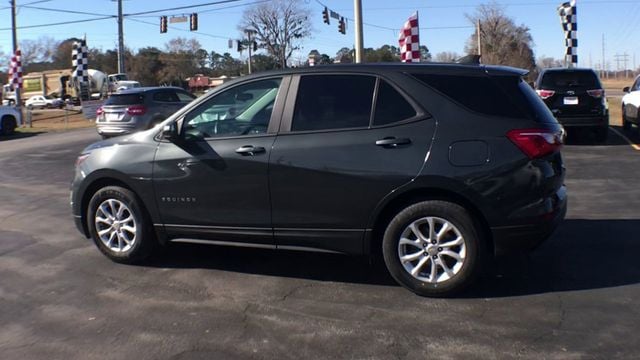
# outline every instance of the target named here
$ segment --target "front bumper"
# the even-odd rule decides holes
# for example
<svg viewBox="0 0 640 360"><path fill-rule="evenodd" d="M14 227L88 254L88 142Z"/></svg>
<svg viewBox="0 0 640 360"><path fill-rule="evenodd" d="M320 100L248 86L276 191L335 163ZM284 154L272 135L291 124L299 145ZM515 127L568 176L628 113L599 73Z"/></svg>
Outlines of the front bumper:
<svg viewBox="0 0 640 360"><path fill-rule="evenodd" d="M568 201L564 185L554 196L554 206L552 211L538 217L529 219L527 223L518 225L494 227L490 228L493 237L494 251L497 256L502 255L507 253L532 251L550 237L564 219L566 214Z"/></svg>

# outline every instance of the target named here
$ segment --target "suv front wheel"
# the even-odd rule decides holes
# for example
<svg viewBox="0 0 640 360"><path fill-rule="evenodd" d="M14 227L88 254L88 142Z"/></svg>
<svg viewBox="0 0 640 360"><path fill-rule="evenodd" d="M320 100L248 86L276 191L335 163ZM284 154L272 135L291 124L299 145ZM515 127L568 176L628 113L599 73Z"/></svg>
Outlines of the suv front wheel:
<svg viewBox="0 0 640 360"><path fill-rule="evenodd" d="M397 214L390 222L384 234L383 243L383 254L386 265L392 277L403 286L419 295L432 297L449 296L460 291L471 283L480 269L483 245L479 234L469 213L462 207L456 204L440 200L421 202L408 206Z"/></svg>
<svg viewBox="0 0 640 360"><path fill-rule="evenodd" d="M87 224L94 242L100 250L113 261L121 263L137 263L149 256L155 245L151 224L136 195L130 190L116 186L107 186L97 191L90 200L88 207Z"/></svg>

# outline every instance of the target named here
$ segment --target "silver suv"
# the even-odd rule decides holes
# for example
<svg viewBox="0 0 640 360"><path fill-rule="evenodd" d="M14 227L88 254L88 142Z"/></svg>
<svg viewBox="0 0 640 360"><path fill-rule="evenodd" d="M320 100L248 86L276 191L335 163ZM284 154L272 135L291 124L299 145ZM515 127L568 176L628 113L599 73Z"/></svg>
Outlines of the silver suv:
<svg viewBox="0 0 640 360"><path fill-rule="evenodd" d="M196 98L194 95L178 87L144 87L125 90L111 96L102 106L97 109L96 116L97 131L104 138L125 134L153 127Z"/></svg>

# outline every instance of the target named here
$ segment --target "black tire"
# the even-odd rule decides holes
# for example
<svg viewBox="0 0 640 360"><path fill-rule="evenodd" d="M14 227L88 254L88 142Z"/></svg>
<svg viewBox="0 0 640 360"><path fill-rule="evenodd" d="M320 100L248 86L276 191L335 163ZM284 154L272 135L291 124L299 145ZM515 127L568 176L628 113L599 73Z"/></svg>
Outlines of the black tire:
<svg viewBox="0 0 640 360"><path fill-rule="evenodd" d="M113 261L128 264L139 263L148 257L156 247L157 241L155 237L149 217L135 193L125 188L117 186L107 186L97 191L90 200L87 211L87 224L92 238L100 251ZM121 224L131 225L131 221L123 222L113 231L122 233L132 241L132 245L127 243L117 234L112 240L122 245L119 250L114 249L118 245L110 242L105 243L97 232L107 229L115 229L114 225L110 225L105 221L96 221L97 216L103 219L109 219L105 212L98 207L104 205L108 212L117 212L120 208L118 204L126 205L120 217L132 218L135 231L126 230ZM108 206L110 201L116 206ZM110 231L107 236L111 240Z"/></svg>
<svg viewBox="0 0 640 360"><path fill-rule="evenodd" d="M14 117L10 116L6 116L2 118L1 129L2 135L6 135L5 136L13 134L17 126L16 120Z"/></svg>
<svg viewBox="0 0 640 360"><path fill-rule="evenodd" d="M393 278L404 287L421 296L436 297L442 297L454 295L470 285L479 274L481 270L485 251L483 240L470 214L462 207L456 204L444 201L435 200L420 202L409 206L400 211L390 222L384 234L382 245L385 263ZM442 220L447 222L455 228L442 234L450 236L453 232L457 239L460 235L465 248L459 247L460 254L465 254L461 264L449 278L439 282L439 278L445 276L444 267L440 268L436 265L436 271L435 282L423 281L411 274L405 266L414 266L420 270L429 269L439 262L449 265L451 260L459 262L446 254L440 246L451 242L451 238L437 239L427 239L429 244L413 245L400 245L401 237L410 229L410 225L417 221L425 221L430 217L434 222L434 232L440 231L443 227L437 228L436 222ZM404 262L400 260L401 249L416 247L417 251L409 255L420 254L420 246L424 246L420 258ZM419 231L428 230L429 226L426 224L427 228L423 227ZM453 272L456 265L447 268ZM422 267L417 266L421 261L425 261ZM418 271L419 276L425 271ZM450 250L454 246L444 248ZM431 245L432 240L437 242Z"/></svg>
<svg viewBox="0 0 640 360"><path fill-rule="evenodd" d="M598 128L595 133L596 139L598 142L603 143L607 141L608 135L608 127L600 127L602 128Z"/></svg>
<svg viewBox="0 0 640 360"><path fill-rule="evenodd" d="M630 130L631 128L631 124L627 119L625 113L625 108L623 104L622 111L622 121L623 129L626 130Z"/></svg>

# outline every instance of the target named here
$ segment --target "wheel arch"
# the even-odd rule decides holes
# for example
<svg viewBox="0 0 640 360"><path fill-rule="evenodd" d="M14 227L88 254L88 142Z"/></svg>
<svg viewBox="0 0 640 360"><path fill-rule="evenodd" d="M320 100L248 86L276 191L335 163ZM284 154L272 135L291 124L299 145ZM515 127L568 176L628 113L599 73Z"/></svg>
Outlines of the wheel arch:
<svg viewBox="0 0 640 360"><path fill-rule="evenodd" d="M432 200L438 200L451 202L461 206L468 211L477 227L481 232L480 236L485 240L487 253L494 254L494 245L491 230L487 219L478 205L466 196L457 191L451 189L440 187L421 187L411 189L396 195L392 198L385 199L384 204L379 206L373 219L371 228L371 234L365 242L365 253L371 255L380 255L381 251L383 234L388 224L395 215L404 208L412 204L423 201Z"/></svg>

